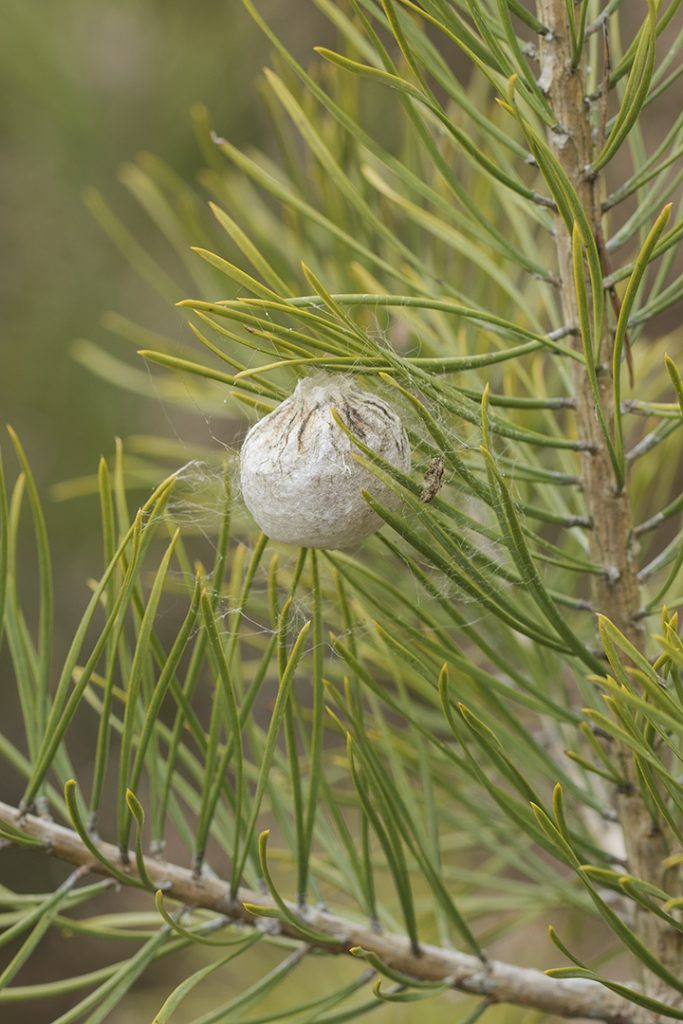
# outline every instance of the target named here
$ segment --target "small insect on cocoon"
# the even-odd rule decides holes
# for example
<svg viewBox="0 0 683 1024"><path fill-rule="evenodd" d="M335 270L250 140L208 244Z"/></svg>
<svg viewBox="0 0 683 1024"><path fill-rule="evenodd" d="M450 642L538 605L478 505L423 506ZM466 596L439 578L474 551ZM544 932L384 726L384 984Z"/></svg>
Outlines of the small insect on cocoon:
<svg viewBox="0 0 683 1024"><path fill-rule="evenodd" d="M410 447L399 417L384 400L345 379L317 376L300 380L293 394L249 430L240 453L240 477L244 502L258 525L271 539L306 547L337 549L351 548L382 526L382 520L363 499L363 488L389 508L396 509L401 502L394 493L352 457L357 447L332 416L332 408L351 433L390 464L407 473L410 467Z"/></svg>

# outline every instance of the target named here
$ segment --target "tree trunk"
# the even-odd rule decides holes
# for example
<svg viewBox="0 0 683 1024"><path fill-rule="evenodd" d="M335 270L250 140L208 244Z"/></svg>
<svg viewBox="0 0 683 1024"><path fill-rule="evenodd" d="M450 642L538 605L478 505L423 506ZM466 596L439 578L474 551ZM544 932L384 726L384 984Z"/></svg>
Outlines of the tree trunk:
<svg viewBox="0 0 683 1024"><path fill-rule="evenodd" d="M596 611L606 615L641 651L644 647L644 635L637 615L641 606L632 527L628 482L618 491L612 465L600 429L589 379L582 365L576 362L574 376L578 430L592 449L582 454L581 478L587 512L593 525L590 534L592 562L605 568L602 576L592 576L592 602ZM557 119L549 135L549 143L557 159L569 177L580 198L600 252L604 252L601 208L601 178L590 171L595 150L599 149L602 141L594 142L582 65L573 68L566 0L537 0L537 15L550 32L540 38L541 81ZM619 750L620 771L626 783L616 797L630 873L666 889L662 860L668 855L665 839L640 796L633 759L628 749ZM675 976L683 970L683 936L654 914L636 909L636 930L640 938ZM571 237L561 216L556 216L556 244L563 313L567 324L578 325L578 311L574 280ZM597 368L603 414L608 425L613 421L612 334L603 338L601 363ZM647 971L641 980L645 992L675 1003L680 997Z"/></svg>

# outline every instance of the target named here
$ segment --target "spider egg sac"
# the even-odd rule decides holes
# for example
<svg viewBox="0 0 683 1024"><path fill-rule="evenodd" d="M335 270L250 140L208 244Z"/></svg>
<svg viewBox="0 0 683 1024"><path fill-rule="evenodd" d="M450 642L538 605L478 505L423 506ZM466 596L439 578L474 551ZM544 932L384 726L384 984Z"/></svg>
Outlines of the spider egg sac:
<svg viewBox="0 0 683 1024"><path fill-rule="evenodd" d="M401 500L351 456L359 450L332 417L331 408L355 436L390 464L407 473L410 467L410 447L399 417L384 400L344 379L318 376L300 380L293 394L251 428L244 441L240 456L241 491L247 508L262 531L272 539L304 547L335 549L352 548L379 528L383 521L366 503L361 492L364 488L386 506L395 510Z"/></svg>

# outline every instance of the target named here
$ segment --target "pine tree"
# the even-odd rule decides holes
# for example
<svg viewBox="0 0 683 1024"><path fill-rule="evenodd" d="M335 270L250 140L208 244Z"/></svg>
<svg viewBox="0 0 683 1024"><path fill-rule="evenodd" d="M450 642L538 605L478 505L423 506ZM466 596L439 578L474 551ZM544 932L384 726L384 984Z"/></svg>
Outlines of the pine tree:
<svg viewBox="0 0 683 1024"><path fill-rule="evenodd" d="M189 462L169 439L127 439L97 473L105 563L61 667L52 653L53 588L47 526L25 451L12 434L21 474L0 496L0 615L25 735L0 735L0 755L26 782L20 804L0 803L0 836L7 845L39 850L74 869L50 895L4 892L1 943L13 951L0 974L2 1014L34 998L72 997L57 1023L105 1021L150 965L170 954L173 979L153 1021L277 1021L412 1020L416 1011L435 1021L522 1010L625 1024L683 1017L682 832L683 645L677 631L683 549L677 474L683 391L666 317L683 295L677 252L683 229L671 211L681 176L683 115L667 112L682 66L679 0L627 4L589 0L313 0L337 32L336 49L320 48L308 69L287 52L251 0L243 2L274 46L264 94L277 156L245 152L210 130L206 111L194 111L205 167L195 189L147 154L122 179L178 257L178 273L158 265L98 193L86 197L94 215L151 285L179 306L185 329L167 340L112 313L106 322L120 340L137 343L164 398L211 417L256 418L270 412L312 373L353 382L399 411L413 451L410 473L383 459L348 418L337 423L371 482L364 498L385 525L356 549L294 548L259 535L236 489L237 434ZM122 941L127 954L94 972L68 978L25 987L14 980L51 928ZM75 354L96 373L138 390L148 388L146 372L125 356L82 341ZM27 513L33 521L40 581L38 613L18 601L17 533ZM117 916L96 916L111 887L132 892ZM152 478L155 490L133 515L127 490ZM92 758L85 768L72 750L90 728ZM654 114L666 128L654 140L644 124ZM522 967L519 935L533 936Z"/></svg>

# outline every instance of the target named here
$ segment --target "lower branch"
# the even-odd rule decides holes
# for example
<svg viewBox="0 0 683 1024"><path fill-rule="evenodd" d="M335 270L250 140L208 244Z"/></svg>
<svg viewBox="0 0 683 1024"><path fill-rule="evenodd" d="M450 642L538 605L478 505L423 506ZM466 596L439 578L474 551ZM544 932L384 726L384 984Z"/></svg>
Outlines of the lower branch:
<svg viewBox="0 0 683 1024"><path fill-rule="evenodd" d="M479 958L450 949L424 944L417 956L406 937L382 933L322 910L311 908L302 920L308 927L337 941L335 945L323 945L325 952L348 955L355 946L374 953L387 966L419 980L446 981L456 990L485 997L494 1002L515 1004L563 1017L581 1017L617 1024L649 1024L652 1016L593 981L552 979L537 970ZM240 888L238 899L231 899L228 883L216 878L198 878L188 869L151 858L145 858L145 868L150 880L170 898L188 906L212 910L230 920L256 926L258 921L243 904L274 906L262 893ZM45 844L46 851L61 861L107 875L107 866L94 858L76 833L45 818L22 813L16 807L0 802L0 818ZM98 847L103 857L131 876L131 880L138 877L134 865L122 865L118 848L112 844L102 842ZM280 934L314 945L307 936L305 940L291 923L280 922ZM301 913L293 904L289 906L294 915Z"/></svg>

